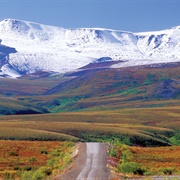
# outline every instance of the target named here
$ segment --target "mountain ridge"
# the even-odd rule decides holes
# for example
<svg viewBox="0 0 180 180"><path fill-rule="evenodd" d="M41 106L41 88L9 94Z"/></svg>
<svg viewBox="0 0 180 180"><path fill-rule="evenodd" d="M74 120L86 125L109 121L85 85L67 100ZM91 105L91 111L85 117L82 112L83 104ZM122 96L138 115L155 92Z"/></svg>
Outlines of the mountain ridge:
<svg viewBox="0 0 180 180"><path fill-rule="evenodd" d="M115 30L100 28L88 28L66 29L60 27L45 25L42 24L14 19L6 19L0 22L0 45L13 48L17 51L14 53L9 53L6 57L6 64L0 64L0 76L19 77L25 74L30 74L39 71L49 71L63 73L75 71L80 68L94 62L99 62L99 59L105 61L123 61L123 62L112 65L111 68L115 68L133 66L160 63L179 62L180 58L180 25L169 29L158 31L133 33L133 32ZM5 52L1 49L0 49L0 55ZM1 55L0 57L0 62L2 62Z"/></svg>

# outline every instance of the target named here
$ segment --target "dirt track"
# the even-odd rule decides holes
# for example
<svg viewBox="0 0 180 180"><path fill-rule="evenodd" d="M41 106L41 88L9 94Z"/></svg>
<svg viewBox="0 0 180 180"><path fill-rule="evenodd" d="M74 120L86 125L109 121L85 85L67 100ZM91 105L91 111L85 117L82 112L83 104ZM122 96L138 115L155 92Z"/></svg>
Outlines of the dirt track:
<svg viewBox="0 0 180 180"><path fill-rule="evenodd" d="M105 144L101 143L85 143L81 144L79 155L77 158L75 166L68 172L62 176L61 175L60 180L108 180L109 178L109 171L106 167L106 148Z"/></svg>

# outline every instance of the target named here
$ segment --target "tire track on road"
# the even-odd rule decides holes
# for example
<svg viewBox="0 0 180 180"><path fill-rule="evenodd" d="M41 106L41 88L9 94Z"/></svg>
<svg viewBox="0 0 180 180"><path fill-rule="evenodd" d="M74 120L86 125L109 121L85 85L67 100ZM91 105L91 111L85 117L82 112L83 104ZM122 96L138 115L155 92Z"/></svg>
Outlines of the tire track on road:
<svg viewBox="0 0 180 180"><path fill-rule="evenodd" d="M81 153L77 159L75 167L66 174L59 179L64 180L107 180L109 179L110 173L106 166L106 155L107 157L106 148L106 144L104 143L98 143L92 142L90 143L86 143L83 145L82 146Z"/></svg>

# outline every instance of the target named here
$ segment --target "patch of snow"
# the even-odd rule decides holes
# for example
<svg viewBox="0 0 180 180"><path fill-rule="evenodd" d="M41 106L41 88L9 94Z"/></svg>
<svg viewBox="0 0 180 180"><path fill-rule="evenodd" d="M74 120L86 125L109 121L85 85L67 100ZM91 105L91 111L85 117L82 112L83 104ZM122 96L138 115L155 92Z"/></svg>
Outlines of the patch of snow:
<svg viewBox="0 0 180 180"><path fill-rule="evenodd" d="M5 76L9 77L14 78L20 77L21 75L13 69L10 65L6 64L2 66L0 72L0 76Z"/></svg>

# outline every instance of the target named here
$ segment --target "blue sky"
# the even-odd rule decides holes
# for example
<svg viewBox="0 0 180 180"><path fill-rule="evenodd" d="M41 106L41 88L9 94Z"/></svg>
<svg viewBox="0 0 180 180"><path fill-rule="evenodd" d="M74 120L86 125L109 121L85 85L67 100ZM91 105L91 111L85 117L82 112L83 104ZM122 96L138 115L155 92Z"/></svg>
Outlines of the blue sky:
<svg viewBox="0 0 180 180"><path fill-rule="evenodd" d="M12 18L36 22L49 25L60 26L65 28L94 27L108 28L113 29L131 31L136 32L145 31L149 31L165 29L175 26L180 25L180 0L0 0L0 21L7 18Z"/></svg>

